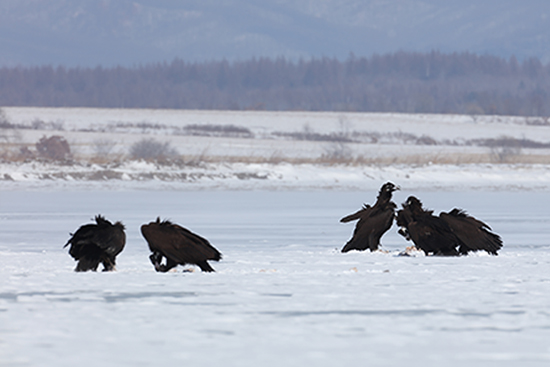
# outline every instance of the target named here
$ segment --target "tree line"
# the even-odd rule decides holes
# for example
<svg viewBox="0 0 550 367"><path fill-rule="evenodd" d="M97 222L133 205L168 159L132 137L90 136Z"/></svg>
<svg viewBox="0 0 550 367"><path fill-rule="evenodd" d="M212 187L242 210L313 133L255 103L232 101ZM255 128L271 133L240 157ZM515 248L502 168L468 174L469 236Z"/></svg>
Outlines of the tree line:
<svg viewBox="0 0 550 367"><path fill-rule="evenodd" d="M96 107L115 108L223 109L238 110L252 109L281 110L383 112L488 114L532 116L550 116L550 66L535 58L519 61L514 57L507 59L493 56L468 53L444 54L436 51L428 53L401 52L367 57L350 56L345 60L328 58L294 61L283 58L256 58L240 61L187 62L178 58L172 61L131 67L68 68L63 66L11 67L0 68L0 106Z"/></svg>

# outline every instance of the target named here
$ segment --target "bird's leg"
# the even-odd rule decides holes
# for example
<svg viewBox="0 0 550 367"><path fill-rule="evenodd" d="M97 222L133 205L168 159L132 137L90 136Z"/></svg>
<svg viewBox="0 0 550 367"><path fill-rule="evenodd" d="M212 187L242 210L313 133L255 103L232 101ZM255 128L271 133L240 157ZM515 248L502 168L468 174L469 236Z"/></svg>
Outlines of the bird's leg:
<svg viewBox="0 0 550 367"><path fill-rule="evenodd" d="M169 258L167 258L167 262L166 265L160 265L159 263L158 269L156 266L156 270L162 272L167 272L171 269L178 265L178 263Z"/></svg>
<svg viewBox="0 0 550 367"><path fill-rule="evenodd" d="M155 252L149 257L157 272L166 272L178 265L178 263L168 258L167 257L166 264L162 264L163 256L160 252Z"/></svg>
<svg viewBox="0 0 550 367"><path fill-rule="evenodd" d="M149 257L149 258L151 262L154 266L157 271L159 271L158 268L160 265L162 261L162 254L159 252L153 252Z"/></svg>
<svg viewBox="0 0 550 367"><path fill-rule="evenodd" d="M103 271L112 271L116 270L115 267L115 259L113 259L109 257L106 257L102 259L103 267L104 265Z"/></svg>

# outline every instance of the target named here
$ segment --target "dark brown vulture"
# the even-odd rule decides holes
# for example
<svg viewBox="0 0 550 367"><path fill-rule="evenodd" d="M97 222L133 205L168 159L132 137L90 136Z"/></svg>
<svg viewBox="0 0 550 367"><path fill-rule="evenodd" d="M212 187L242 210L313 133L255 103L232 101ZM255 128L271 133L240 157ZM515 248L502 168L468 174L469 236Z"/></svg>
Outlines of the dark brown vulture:
<svg viewBox="0 0 550 367"><path fill-rule="evenodd" d="M456 248L461 245L461 241L453 232L446 222L440 218L433 215L433 211L426 210L422 208L422 203L416 197L412 196L407 199L406 203L402 204L403 208L397 212L397 224L400 228L399 233L409 240L412 240L417 248L422 250L426 255L457 256L459 254Z"/></svg>
<svg viewBox="0 0 550 367"><path fill-rule="evenodd" d="M180 264L193 264L199 266L203 272L212 272L215 270L208 264L207 260L219 261L223 255L216 249L205 239L178 225L166 220L161 222L159 217L156 221L141 226L141 233L146 240L151 251L150 259L157 272L166 272ZM164 256L166 259L166 264L161 264Z"/></svg>
<svg viewBox="0 0 550 367"><path fill-rule="evenodd" d="M95 216L96 224L89 224L81 226L71 237L65 245L64 248L70 245L69 253L78 263L74 271L81 272L91 270L96 271L99 263L103 263L104 271L110 271L115 270L115 260L117 255L124 249L126 237L124 231L125 227L120 221L113 224L100 215Z"/></svg>
<svg viewBox="0 0 550 367"><path fill-rule="evenodd" d="M422 204L416 197L412 196L403 205L403 209L397 212L397 224L400 228L399 233L409 240L413 241L418 248L429 254L454 256L472 251L484 250L491 254L496 255L498 250L503 247L501 237L491 232L491 228L486 224L468 215L460 209L454 209L448 213L442 212L438 217L433 215L433 211L429 211L422 208Z"/></svg>
<svg viewBox="0 0 550 367"><path fill-rule="evenodd" d="M355 220L359 220L356 226L352 237L341 250L344 253L353 250L363 251L367 249L373 251L378 250L381 236L391 228L395 214L396 204L391 201L393 191L400 189L392 183L387 181L380 189L376 203L372 206L364 204L363 208L356 212L341 219L340 222L345 223Z"/></svg>
<svg viewBox="0 0 550 367"><path fill-rule="evenodd" d="M503 245L502 240L499 235L491 232L491 228L486 224L467 214L462 210L456 208L448 213L443 212L439 215L442 220L446 222L453 232L462 242L459 248L460 254L466 254L471 251L475 251L484 250L493 255L497 255L497 251L501 249Z"/></svg>

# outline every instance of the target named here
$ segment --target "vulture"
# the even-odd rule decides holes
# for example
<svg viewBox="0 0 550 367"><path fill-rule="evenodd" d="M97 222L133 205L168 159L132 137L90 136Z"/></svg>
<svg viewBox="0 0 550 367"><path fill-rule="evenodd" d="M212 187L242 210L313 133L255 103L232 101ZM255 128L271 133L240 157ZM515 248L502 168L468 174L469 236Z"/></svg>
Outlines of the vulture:
<svg viewBox="0 0 550 367"><path fill-rule="evenodd" d="M496 234L491 232L491 228L486 224L468 215L462 210L456 208L448 213L443 212L438 216L433 216L433 211L429 211L422 208L422 203L415 197L411 195L403 205L403 209L397 212L397 224L400 228L399 233L408 240L412 240L418 248L429 254L452 256L463 255L471 251L484 250L491 254L496 255L498 250L502 247L502 239Z"/></svg>
<svg viewBox="0 0 550 367"><path fill-rule="evenodd" d="M182 227L167 220L161 221L158 217L157 220L141 226L141 232L147 243L152 253L150 259L157 272L166 272L180 264L193 264L199 266L202 271L207 272L214 272L214 269L208 264L207 260L219 261L223 255L204 238ZM163 258L166 258L166 263L162 264Z"/></svg>
<svg viewBox="0 0 550 367"><path fill-rule="evenodd" d="M452 231L445 221L438 217L433 215L433 211L426 210L422 207L422 203L415 196L410 196L404 204L402 204L403 208L397 212L397 224L400 228L399 233L409 240L413 241L416 247L423 251L427 255L432 254L446 256L455 256L460 255L456 249L461 243L461 242Z"/></svg>
<svg viewBox="0 0 550 367"><path fill-rule="evenodd" d="M395 214L396 204L391 201L393 191L400 189L392 183L388 181L380 188L376 203L372 206L365 204L362 209L341 219L340 222L345 223L356 220L358 220L352 237L340 251L344 253L353 250L358 250L363 251L367 249L374 251L378 249L382 235L389 230L392 225Z"/></svg>
<svg viewBox="0 0 550 367"><path fill-rule="evenodd" d="M455 208L447 213L443 212L439 215L442 220L446 222L453 232L462 242L459 248L460 254L466 254L471 251L475 251L484 250L490 254L497 255L497 251L501 249L503 245L501 237L493 232L491 228L486 224L473 217L466 214L466 212L460 209Z"/></svg>
<svg viewBox="0 0 550 367"><path fill-rule="evenodd" d="M91 270L96 271L99 263L103 264L103 271L110 271L115 270L115 260L117 255L124 249L126 238L124 225L120 222L113 224L100 215L95 216L95 224L89 224L83 225L75 232L64 246L64 248L70 245L69 254L78 262L75 271L80 272Z"/></svg>

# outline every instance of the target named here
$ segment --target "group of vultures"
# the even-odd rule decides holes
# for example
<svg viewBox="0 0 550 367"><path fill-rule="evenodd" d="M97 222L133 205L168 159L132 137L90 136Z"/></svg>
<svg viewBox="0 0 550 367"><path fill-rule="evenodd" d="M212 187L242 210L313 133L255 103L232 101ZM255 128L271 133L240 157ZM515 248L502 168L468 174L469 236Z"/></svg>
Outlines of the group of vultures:
<svg viewBox="0 0 550 367"><path fill-rule="evenodd" d="M503 247L502 239L485 223L456 208L447 213L443 212L437 216L430 210L426 210L418 198L411 196L402 205L402 209L397 210L397 205L391 201L393 192L400 189L390 181L381 186L375 205L365 205L360 210L341 219L343 223L358 220L352 237L341 250L343 253L353 250L362 251L366 250L375 251L379 249L381 237L390 229L395 221L399 227L398 233L413 243L415 248L422 251L427 255L450 256L466 255L470 252L483 250L494 255ZM178 265L192 264L207 272L215 271L207 262L209 260L220 261L222 254L204 238L176 224L158 219L155 221L141 226L141 232L152 253L149 258L157 272L166 272ZM116 257L125 247L125 226L120 222L112 223L99 215L94 218L96 223L81 226L71 237L64 247L70 245L69 254L78 262L75 271L96 271L101 262L105 271L114 270Z"/></svg>
<svg viewBox="0 0 550 367"><path fill-rule="evenodd" d="M166 220L162 222L158 217L156 221L141 226L141 233L146 240L152 253L149 258L157 272L166 272L180 264L193 264L199 266L204 272L214 272L213 268L208 264L207 260L220 261L222 254L205 239L178 225ZM91 270L96 271L101 262L104 266L103 271L113 271L116 263L116 256L124 249L126 236L124 231L125 227L121 222L112 223L99 215L95 217L96 223L81 226L71 237L64 247L70 245L69 254L78 262L75 271L79 272Z"/></svg>

